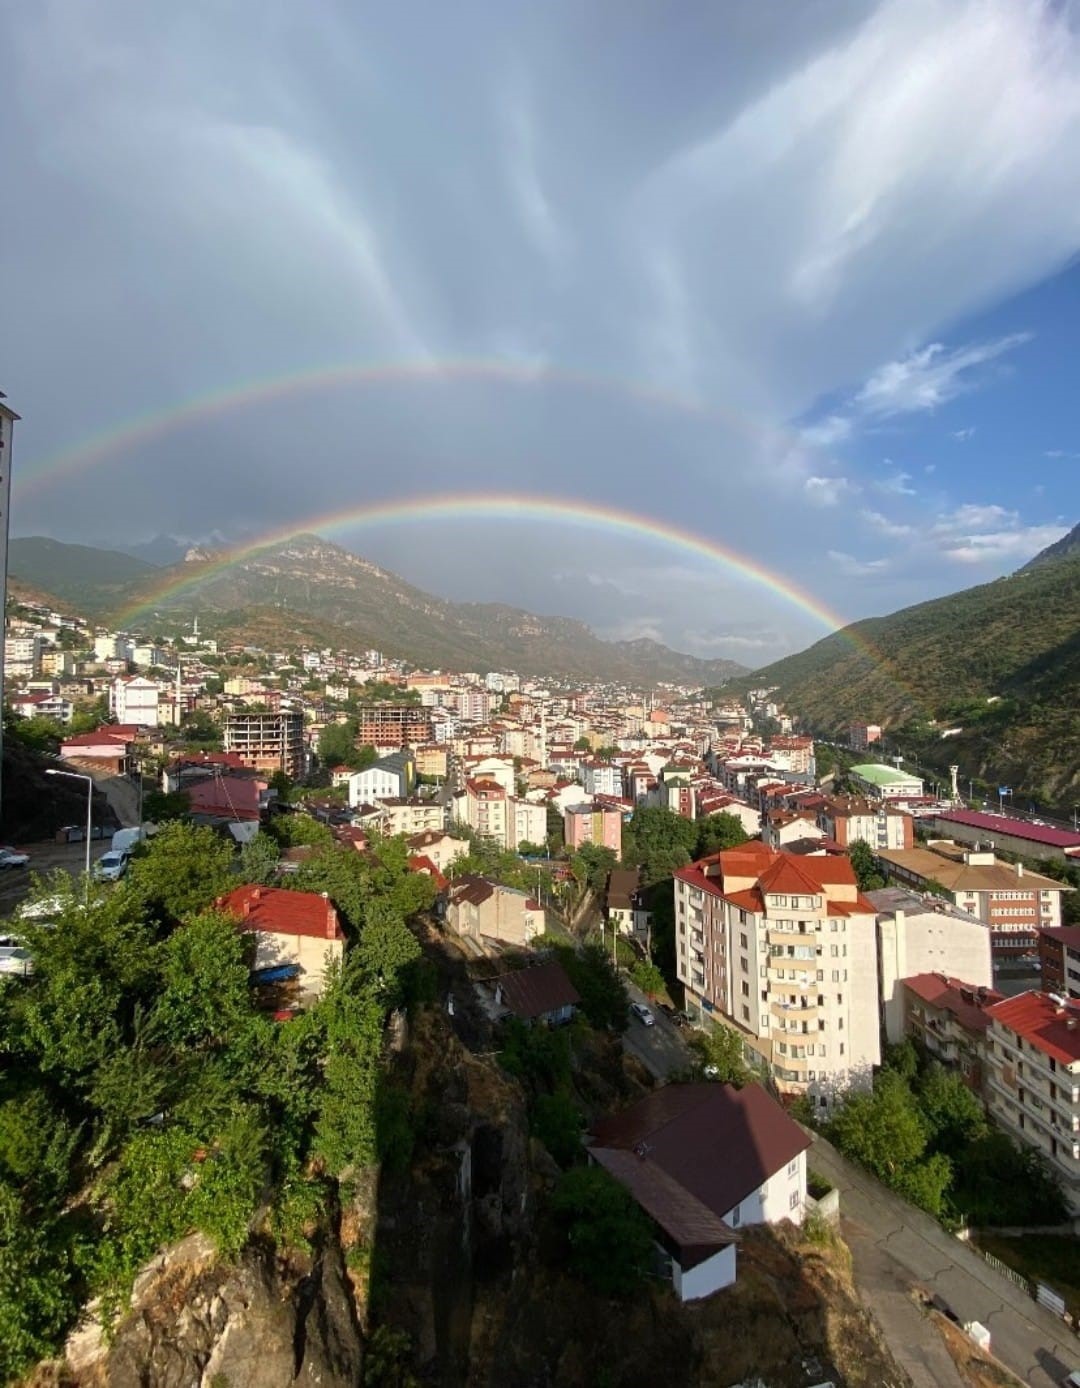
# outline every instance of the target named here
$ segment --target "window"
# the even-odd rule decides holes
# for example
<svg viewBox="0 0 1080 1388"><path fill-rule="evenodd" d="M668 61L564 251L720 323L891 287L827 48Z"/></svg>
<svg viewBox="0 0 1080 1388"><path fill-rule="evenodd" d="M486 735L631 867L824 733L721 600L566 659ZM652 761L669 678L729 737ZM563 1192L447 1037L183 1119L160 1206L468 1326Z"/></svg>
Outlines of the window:
<svg viewBox="0 0 1080 1388"><path fill-rule="evenodd" d="M750 994L749 985L747 982L743 981L741 984L741 992L743 997L749 997Z"/></svg>
<svg viewBox="0 0 1080 1388"><path fill-rule="evenodd" d="M798 1167L798 1159L796 1158L788 1163L787 1170L787 1174L790 1178L796 1174Z"/></svg>
<svg viewBox="0 0 1080 1388"><path fill-rule="evenodd" d="M744 1005L742 1008L742 1016L744 1021L749 1021L750 1015L748 1007Z"/></svg>
<svg viewBox="0 0 1080 1388"><path fill-rule="evenodd" d="M838 947L835 943L830 946L830 955L834 958L838 957L839 953Z"/></svg>
<svg viewBox="0 0 1080 1388"><path fill-rule="evenodd" d="M745 951L748 947L748 942L746 934L742 933L740 936L740 947Z"/></svg>
<svg viewBox="0 0 1080 1388"><path fill-rule="evenodd" d="M732 1227L738 1227L741 1221L740 1206L736 1206L732 1211L729 1217L729 1221Z"/></svg>
<svg viewBox="0 0 1080 1388"><path fill-rule="evenodd" d="M746 957L740 957L740 968L744 973L748 972L748 961Z"/></svg>
<svg viewBox="0 0 1080 1388"><path fill-rule="evenodd" d="M845 1046L843 1042L839 1042L839 1052L842 1056L845 1052Z"/></svg>
<svg viewBox="0 0 1080 1388"><path fill-rule="evenodd" d="M789 1209L793 1211L797 1208L800 1202L800 1195L797 1189L789 1194Z"/></svg>

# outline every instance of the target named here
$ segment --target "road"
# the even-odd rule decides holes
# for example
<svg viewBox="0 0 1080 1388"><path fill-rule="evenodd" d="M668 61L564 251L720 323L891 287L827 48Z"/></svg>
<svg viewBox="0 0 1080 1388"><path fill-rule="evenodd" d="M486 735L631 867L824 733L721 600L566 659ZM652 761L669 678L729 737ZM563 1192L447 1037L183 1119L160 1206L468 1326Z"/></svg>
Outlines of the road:
<svg viewBox="0 0 1080 1388"><path fill-rule="evenodd" d="M85 861L85 841L67 844L59 844L52 840L18 845L19 850L30 855L29 869L10 869L0 872L0 917L8 917L30 890L34 874L44 875L59 867L76 877L83 872ZM110 848L111 835L100 839L91 839L91 862L95 861Z"/></svg>
<svg viewBox="0 0 1080 1388"><path fill-rule="evenodd" d="M674 1074L686 1070L689 1064L689 1056L683 1035L667 1018L629 979L623 978L632 1001L646 1003L655 1018L655 1026L647 1027L632 1015L627 1030L623 1035L623 1047L644 1065L657 1080L666 1081Z"/></svg>
<svg viewBox="0 0 1080 1388"><path fill-rule="evenodd" d="M900 1199L873 1178L848 1163L823 1138L817 1138L807 1160L840 1191L843 1233L853 1253L855 1281L864 1299L878 1317L893 1352L919 1388L958 1382L934 1326L910 1302L910 1288L916 1284L941 1296L963 1322L978 1320L990 1330L992 1353L1032 1388L1056 1388L1067 1373L1080 1366L1080 1342L1062 1323L988 1265L977 1252L949 1234L930 1217Z"/></svg>

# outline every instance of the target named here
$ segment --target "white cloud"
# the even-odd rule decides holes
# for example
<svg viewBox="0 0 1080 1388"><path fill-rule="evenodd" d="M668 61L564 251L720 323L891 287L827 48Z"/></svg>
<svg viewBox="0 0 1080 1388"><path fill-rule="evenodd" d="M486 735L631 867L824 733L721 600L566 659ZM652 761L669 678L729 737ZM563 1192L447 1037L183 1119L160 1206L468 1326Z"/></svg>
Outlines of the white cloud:
<svg viewBox="0 0 1080 1388"><path fill-rule="evenodd" d="M860 513L862 519L878 532L891 538L907 538L917 533L915 527L908 524L892 521L880 512L872 510L865 510Z"/></svg>
<svg viewBox="0 0 1080 1388"><path fill-rule="evenodd" d="M1024 524L1018 512L993 504L967 503L938 519L929 532L940 553L955 562L965 564L986 564L1028 559L1061 537L1067 528L1063 523L1043 524Z"/></svg>
<svg viewBox="0 0 1080 1388"><path fill-rule="evenodd" d="M975 435L976 431L975 426L968 426L952 432L951 436L958 442L964 442L968 441Z"/></svg>
<svg viewBox="0 0 1080 1388"><path fill-rule="evenodd" d="M874 485L877 490L890 495L911 497L917 495L916 490L909 485L912 479L909 473L902 471L887 476L876 481ZM891 460L886 459L885 463L890 464Z"/></svg>
<svg viewBox="0 0 1080 1388"><path fill-rule="evenodd" d="M500 123L504 128L508 143L505 159L507 180L522 224L533 245L554 268L561 267L570 249L570 239L555 210L542 180L539 168L536 125L530 102L520 90L507 95L500 112Z"/></svg>
<svg viewBox="0 0 1080 1388"><path fill-rule="evenodd" d="M800 431L800 438L809 446L819 448L828 449L848 439L853 431L853 424L849 417L837 414L832 414L813 424L803 427Z"/></svg>
<svg viewBox="0 0 1080 1388"><path fill-rule="evenodd" d="M868 576L885 572L890 566L890 561L884 558L872 560L860 560L848 553L831 549L827 551L827 558L842 571L846 576L857 577Z"/></svg>
<svg viewBox="0 0 1080 1388"><path fill-rule="evenodd" d="M980 384L979 376L972 374L976 368L992 361L1031 340L1032 333L1022 332L949 350L941 342L935 342L880 367L871 375L855 398L855 403L871 417L886 418L906 413L932 410ZM973 432L964 430L953 437L970 437Z"/></svg>
<svg viewBox="0 0 1080 1388"><path fill-rule="evenodd" d="M847 478L842 476L813 476L807 477L803 484L803 491L809 501L815 506L828 507L836 506L844 496L859 489Z"/></svg>
<svg viewBox="0 0 1080 1388"><path fill-rule="evenodd" d="M1044 451L1044 456L1048 459L1054 460L1073 459L1080 458L1080 453L1061 449L1054 449Z"/></svg>

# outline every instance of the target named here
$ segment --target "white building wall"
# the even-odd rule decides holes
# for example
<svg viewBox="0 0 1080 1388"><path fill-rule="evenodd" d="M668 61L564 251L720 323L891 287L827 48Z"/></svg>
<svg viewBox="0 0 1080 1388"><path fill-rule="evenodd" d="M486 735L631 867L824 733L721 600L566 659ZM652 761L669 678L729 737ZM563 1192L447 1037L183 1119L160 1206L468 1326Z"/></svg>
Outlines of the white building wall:
<svg viewBox="0 0 1080 1388"><path fill-rule="evenodd" d="M848 981L845 993L848 1003L846 1057L852 1080L857 1084L868 1086L871 1082L870 1068L881 1063L880 1024L877 982L878 975L876 926L874 916L850 916L848 923ZM837 1040L842 1041L843 1037L838 1033Z"/></svg>
<svg viewBox="0 0 1080 1388"><path fill-rule="evenodd" d="M352 774L348 779L349 793L349 805L353 808L362 803L369 803L378 798L397 798L405 795L404 775L382 768L373 767Z"/></svg>
<svg viewBox="0 0 1080 1388"><path fill-rule="evenodd" d="M676 1294L682 1302L700 1299L734 1283L736 1279L736 1247L732 1244L720 1250L708 1259L689 1270L684 1272L676 1260L672 1259L672 1282Z"/></svg>
<svg viewBox="0 0 1080 1388"><path fill-rule="evenodd" d="M724 1220L733 1228L762 1223L775 1224L787 1218L800 1225L805 1211L806 1195L806 1166L805 1153L801 1153L787 1165L771 1175L764 1185L723 1216Z"/></svg>
<svg viewBox="0 0 1080 1388"><path fill-rule="evenodd" d="M975 920L969 922L955 915L932 911L913 914L898 910L877 916L880 993L886 1039L891 1045L900 1042L904 1035L903 999L899 984L901 979L927 973L942 973L975 986L993 987L990 930Z"/></svg>

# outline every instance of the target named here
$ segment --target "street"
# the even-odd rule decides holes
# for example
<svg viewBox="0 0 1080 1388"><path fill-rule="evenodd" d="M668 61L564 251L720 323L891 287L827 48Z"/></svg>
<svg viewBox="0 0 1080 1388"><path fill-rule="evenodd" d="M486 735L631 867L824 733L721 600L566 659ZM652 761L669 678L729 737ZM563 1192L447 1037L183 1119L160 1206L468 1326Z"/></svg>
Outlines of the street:
<svg viewBox="0 0 1080 1388"><path fill-rule="evenodd" d="M1056 1388L1067 1373L1080 1366L1080 1341L1056 1318L992 1268L971 1247L949 1234L927 1214L904 1202L876 1180L844 1160L823 1138L817 1137L808 1156L809 1165L840 1190L843 1234L853 1253L855 1281L862 1297L880 1321L891 1349L919 1388L931 1388L960 1381L933 1325L910 1301L910 1289L916 1285L942 1297L963 1323L977 1319L990 1330L992 1353L1033 1388Z"/></svg>
<svg viewBox="0 0 1080 1388"><path fill-rule="evenodd" d="M654 1077L662 1082L667 1081L671 1076L687 1069L689 1057L684 1036L668 1019L655 1003L650 1001L625 975L623 979L631 1000L647 1005L655 1018L655 1025L649 1028L632 1015L623 1038L624 1048L644 1065Z"/></svg>
<svg viewBox="0 0 1080 1388"><path fill-rule="evenodd" d="M61 844L51 840L18 845L19 849L31 855L28 869L8 869L0 872L0 917L8 917L29 893L34 873L44 877L56 868L61 868L78 877L85 865L85 841ZM108 851L111 843L111 834L99 839L91 839L91 861L95 862L104 853Z"/></svg>

